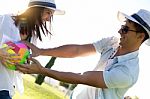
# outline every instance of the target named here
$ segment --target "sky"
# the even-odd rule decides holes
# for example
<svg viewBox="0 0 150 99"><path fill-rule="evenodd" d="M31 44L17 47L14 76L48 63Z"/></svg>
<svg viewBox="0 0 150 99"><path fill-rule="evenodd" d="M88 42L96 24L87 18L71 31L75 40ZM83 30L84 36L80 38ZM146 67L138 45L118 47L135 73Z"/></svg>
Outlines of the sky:
<svg viewBox="0 0 150 99"><path fill-rule="evenodd" d="M118 31L120 27L121 23L117 20L117 12L120 11L130 15L136 12L140 9L146 9L150 11L150 0L56 0L57 8L60 9L65 10L65 15L55 15L53 20L52 27L52 34L53 34L50 39L48 38L44 38L42 43L38 41L37 46L43 48L48 48L55 47L66 44L79 44L92 43L104 37L113 36L117 36L119 37ZM136 84L128 91L127 95L136 95L140 97L140 99L147 99L148 95L142 90L146 90L148 91L150 87L149 72L150 66L149 68L150 63L148 59L150 51L149 53L150 48L143 44L139 52L140 52L139 56L140 60L140 73L139 78ZM76 73L83 72L88 70L92 70L96 65L99 58L99 54L88 57L82 57L67 59L69 58L57 58L55 63L52 69L63 71L72 72L78 72ZM9 13L19 12L25 9L27 6L29 0L2 0L4 1L0 1L0 14ZM42 65L46 65L46 64L49 60L52 57L41 56L36 59L39 59Z"/></svg>

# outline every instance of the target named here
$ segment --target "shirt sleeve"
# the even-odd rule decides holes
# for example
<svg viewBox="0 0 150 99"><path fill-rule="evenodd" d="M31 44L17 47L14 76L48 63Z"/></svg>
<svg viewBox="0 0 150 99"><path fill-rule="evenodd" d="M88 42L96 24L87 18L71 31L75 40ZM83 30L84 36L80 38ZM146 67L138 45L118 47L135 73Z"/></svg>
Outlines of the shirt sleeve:
<svg viewBox="0 0 150 99"><path fill-rule="evenodd" d="M9 41L15 41L13 42L21 40L20 36L19 29L15 26L14 21L11 16L12 15L6 15L8 14L4 15L3 16L2 21L0 27L0 33L2 33L2 35L0 35L2 38L0 40L1 40L0 44L1 42L0 46L1 45L6 42Z"/></svg>
<svg viewBox="0 0 150 99"><path fill-rule="evenodd" d="M2 26L3 21L4 17L5 16L0 15L0 46L1 48L2 36L3 38Z"/></svg>
<svg viewBox="0 0 150 99"><path fill-rule="evenodd" d="M111 46L114 44L116 44L118 42L118 38L117 38L113 36L113 37L104 38L99 41L93 43L93 44L95 48L98 53L101 53L106 47Z"/></svg>
<svg viewBox="0 0 150 99"><path fill-rule="evenodd" d="M129 72L128 68L124 66L118 66L108 71L104 71L103 74L104 79L105 83L108 88L124 88L129 86L132 85L132 77L130 73Z"/></svg>

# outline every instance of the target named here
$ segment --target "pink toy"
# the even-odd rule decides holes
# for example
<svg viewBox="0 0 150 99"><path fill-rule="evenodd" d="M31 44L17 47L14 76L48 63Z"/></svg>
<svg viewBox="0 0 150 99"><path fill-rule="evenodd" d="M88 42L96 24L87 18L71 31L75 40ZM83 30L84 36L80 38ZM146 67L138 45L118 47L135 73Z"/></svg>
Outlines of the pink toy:
<svg viewBox="0 0 150 99"><path fill-rule="evenodd" d="M7 52L10 54L17 54L20 56L12 56L12 58L19 58L22 60L18 61L13 61L13 62L22 64L26 63L28 57L30 53L29 54L29 50L27 46L23 43L19 41L20 42L14 42L8 41L10 42L5 42L7 43L3 44L3 47L11 46L15 48L13 49L9 49ZM16 68L16 66L8 63L4 63L7 68L13 70L17 69Z"/></svg>

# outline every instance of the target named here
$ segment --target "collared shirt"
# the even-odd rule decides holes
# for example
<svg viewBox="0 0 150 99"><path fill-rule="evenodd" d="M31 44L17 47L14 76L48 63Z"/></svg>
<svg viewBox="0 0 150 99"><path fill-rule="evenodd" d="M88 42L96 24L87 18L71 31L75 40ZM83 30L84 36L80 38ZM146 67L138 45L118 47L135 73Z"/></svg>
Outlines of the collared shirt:
<svg viewBox="0 0 150 99"><path fill-rule="evenodd" d="M22 78L20 73L16 71L7 69L7 68L0 63L0 90L8 90L11 96L13 96L14 92L14 85L16 89L21 93L22 93L24 89L23 87L23 83ZM15 26L14 21L11 16L12 15L1 15L0 18L0 48L2 47L3 43L7 42L8 41L17 41L21 40L20 36L19 29Z"/></svg>
<svg viewBox="0 0 150 99"><path fill-rule="evenodd" d="M111 37L109 38L105 38L101 40L94 43L93 44L97 52L100 53L100 59L97 65L94 70L97 71L103 71L103 75L105 83L108 88L97 88L85 85L81 85L81 84L75 88L74 93L72 96L72 99L123 99L125 92L134 84L135 84L138 78L139 70L139 66L138 51L132 52L124 55L113 57L117 51L117 50L119 46L119 39L115 37Z"/></svg>
<svg viewBox="0 0 150 99"><path fill-rule="evenodd" d="M97 52L101 53L101 58L97 66L96 70L101 70L103 71L103 75L105 83L108 88L102 88L104 89L99 88L98 91L98 95L100 96L94 96L99 98L96 99L123 99L123 97L126 91L134 84L135 84L138 78L139 72L139 66L138 51L133 52L123 55L117 56L113 58L112 58L115 54L117 51L117 49L119 46L117 38L113 37L109 38L107 38L102 40L95 43L94 44L95 47Z"/></svg>

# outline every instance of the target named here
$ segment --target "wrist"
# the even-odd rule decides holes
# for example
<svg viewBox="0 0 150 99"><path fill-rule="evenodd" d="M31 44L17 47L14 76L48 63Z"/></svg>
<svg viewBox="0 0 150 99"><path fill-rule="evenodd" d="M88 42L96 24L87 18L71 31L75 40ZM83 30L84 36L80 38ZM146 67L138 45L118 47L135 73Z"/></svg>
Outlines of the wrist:
<svg viewBox="0 0 150 99"><path fill-rule="evenodd" d="M2 54L2 49L0 49L0 57Z"/></svg>
<svg viewBox="0 0 150 99"><path fill-rule="evenodd" d="M43 50L45 49L39 49L38 53L40 53L37 55L43 55Z"/></svg>
<svg viewBox="0 0 150 99"><path fill-rule="evenodd" d="M40 74L45 75L45 70L46 68L45 67L41 67L40 72Z"/></svg>

